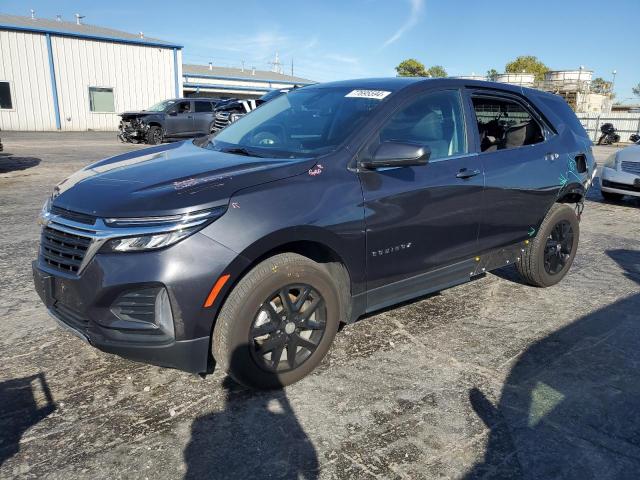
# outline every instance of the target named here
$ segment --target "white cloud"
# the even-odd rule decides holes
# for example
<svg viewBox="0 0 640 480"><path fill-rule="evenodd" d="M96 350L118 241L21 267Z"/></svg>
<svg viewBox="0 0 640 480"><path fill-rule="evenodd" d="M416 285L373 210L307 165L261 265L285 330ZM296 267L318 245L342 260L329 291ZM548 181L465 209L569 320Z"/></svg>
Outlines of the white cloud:
<svg viewBox="0 0 640 480"><path fill-rule="evenodd" d="M400 39L405 33L411 29L417 24L418 20L424 9L424 0L409 0L410 6L411 6L409 15L407 19L403 25L390 37L385 41L381 48L384 48Z"/></svg>
<svg viewBox="0 0 640 480"><path fill-rule="evenodd" d="M337 53L330 53L325 55L326 59L341 63L352 64L357 64L359 61L359 59L354 57L349 56Z"/></svg>

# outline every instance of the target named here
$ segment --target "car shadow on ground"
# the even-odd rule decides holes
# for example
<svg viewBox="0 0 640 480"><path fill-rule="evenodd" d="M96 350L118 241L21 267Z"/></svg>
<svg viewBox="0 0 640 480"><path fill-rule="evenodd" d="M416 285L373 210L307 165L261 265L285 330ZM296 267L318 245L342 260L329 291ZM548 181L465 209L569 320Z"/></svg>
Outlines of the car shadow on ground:
<svg viewBox="0 0 640 480"><path fill-rule="evenodd" d="M225 393L224 410L199 417L192 423L191 438L184 452L187 469L185 479L271 478L288 479L317 479L319 474L319 464L316 450L300 424L282 388L268 391L256 391L243 387L227 375L222 384Z"/></svg>
<svg viewBox="0 0 640 480"><path fill-rule="evenodd" d="M640 381L637 374L640 361L640 293L636 293L583 317L534 344L521 354L505 382L498 405L494 406L479 389L473 389L468 393L472 408L490 429L484 460L473 467L464 478L541 478L610 479L637 478L640 471ZM612 250L606 252L624 271L625 276L640 286L640 251Z"/></svg>
<svg viewBox="0 0 640 480"><path fill-rule="evenodd" d="M8 173L13 171L17 171L24 170L37 166L41 163L41 159L33 157L17 157L10 154L3 153L5 154L0 154L0 173Z"/></svg>
<svg viewBox="0 0 640 480"><path fill-rule="evenodd" d="M56 410L56 406L54 402L44 374L39 374L26 377L8 380L0 383L0 467L7 460L18 453L20 447L19 443L24 432Z"/></svg>

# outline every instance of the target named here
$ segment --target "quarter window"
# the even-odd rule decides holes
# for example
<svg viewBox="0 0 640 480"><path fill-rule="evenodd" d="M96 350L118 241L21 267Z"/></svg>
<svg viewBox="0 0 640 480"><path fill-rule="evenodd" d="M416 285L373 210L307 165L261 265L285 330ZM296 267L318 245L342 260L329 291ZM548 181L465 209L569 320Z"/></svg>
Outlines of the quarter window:
<svg viewBox="0 0 640 480"><path fill-rule="evenodd" d="M467 152L465 136L464 120L459 92L454 90L427 94L419 98L395 113L380 133L380 142L391 141L414 143L428 146L431 151L430 159L437 159L462 154Z"/></svg>
<svg viewBox="0 0 640 480"><path fill-rule="evenodd" d="M90 112L109 113L115 112L113 88L95 87L89 87L90 107Z"/></svg>
<svg viewBox="0 0 640 480"><path fill-rule="evenodd" d="M0 109L13 109L11 93L10 83L3 80L0 84Z"/></svg>
<svg viewBox="0 0 640 480"><path fill-rule="evenodd" d="M510 149L538 143L544 141L544 136L540 125L524 107L512 100L497 98L473 97L473 105L475 112L482 152L487 152L506 149Z"/></svg>

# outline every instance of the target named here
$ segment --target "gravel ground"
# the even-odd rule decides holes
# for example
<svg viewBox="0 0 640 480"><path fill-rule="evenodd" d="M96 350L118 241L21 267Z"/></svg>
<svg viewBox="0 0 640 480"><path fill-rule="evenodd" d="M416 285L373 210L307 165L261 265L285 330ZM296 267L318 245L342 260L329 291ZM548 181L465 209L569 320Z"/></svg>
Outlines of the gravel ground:
<svg viewBox="0 0 640 480"><path fill-rule="evenodd" d="M99 352L59 329L46 313L31 285L30 264L36 253L38 236L37 213L54 184L88 162L139 147L118 144L113 133L45 134L1 132L6 151L0 155L1 248L0 261L0 478L105 479L130 478L335 478L340 479L399 478L637 478L640 471L640 223L640 200L627 200L619 204L603 203L596 186L590 191L581 226L580 247L570 274L557 287L541 290L521 284L513 268L506 268L473 282L376 314L343 329L323 365L307 378L283 391L256 394L235 384L219 371L205 378L128 361ZM601 163L612 148L597 147L597 157Z"/></svg>

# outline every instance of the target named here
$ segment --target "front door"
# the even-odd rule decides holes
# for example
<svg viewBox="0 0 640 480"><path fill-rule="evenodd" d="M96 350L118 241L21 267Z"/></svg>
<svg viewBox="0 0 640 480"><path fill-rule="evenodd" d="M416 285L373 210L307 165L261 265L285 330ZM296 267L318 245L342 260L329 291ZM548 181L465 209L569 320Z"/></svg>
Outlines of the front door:
<svg viewBox="0 0 640 480"><path fill-rule="evenodd" d="M429 284L448 277L435 272L467 260L475 254L482 213L483 168L477 154L469 153L462 96L460 90L452 89L420 94L399 108L380 130L372 143L365 148L364 156L371 155L382 142L389 141L418 143L428 146L432 152L427 165L366 171L361 169L359 174L363 191L366 228L368 309L383 306L402 297L408 298L414 293L429 290ZM401 296L394 292L394 285L403 289ZM466 266L463 274L469 279L469 272Z"/></svg>
<svg viewBox="0 0 640 480"><path fill-rule="evenodd" d="M176 103L168 113L165 120L165 134L168 136L181 136L191 134L193 131L193 113L192 102L188 100L184 100Z"/></svg>

